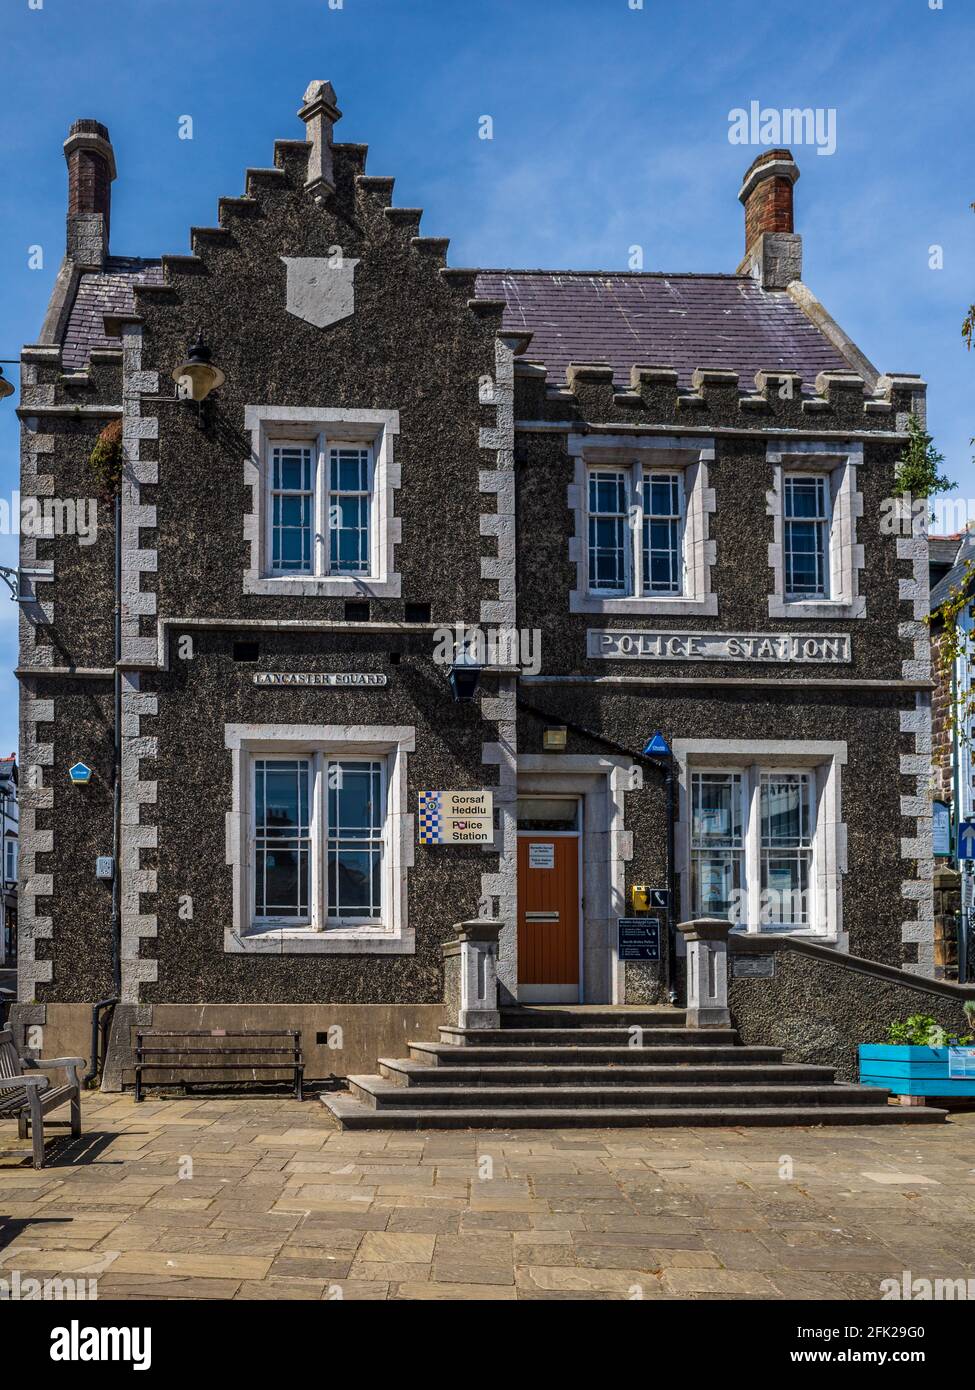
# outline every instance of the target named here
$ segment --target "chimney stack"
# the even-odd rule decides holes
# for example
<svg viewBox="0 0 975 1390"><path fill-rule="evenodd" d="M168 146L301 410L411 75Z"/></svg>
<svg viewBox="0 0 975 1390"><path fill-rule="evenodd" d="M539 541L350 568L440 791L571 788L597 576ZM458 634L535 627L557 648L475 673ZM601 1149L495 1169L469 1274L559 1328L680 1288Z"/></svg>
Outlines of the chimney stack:
<svg viewBox="0 0 975 1390"><path fill-rule="evenodd" d="M802 279L802 237L794 232L793 186L799 176L799 170L789 149L771 149L758 156L747 171L738 196L745 209L745 255L737 272L752 275L766 290L784 290L792 281Z"/></svg>
<svg viewBox="0 0 975 1390"><path fill-rule="evenodd" d="M111 184L116 176L115 159L107 128L96 120L82 119L73 123L64 147L68 171L67 257L80 267L100 269L108 258L111 202Z"/></svg>

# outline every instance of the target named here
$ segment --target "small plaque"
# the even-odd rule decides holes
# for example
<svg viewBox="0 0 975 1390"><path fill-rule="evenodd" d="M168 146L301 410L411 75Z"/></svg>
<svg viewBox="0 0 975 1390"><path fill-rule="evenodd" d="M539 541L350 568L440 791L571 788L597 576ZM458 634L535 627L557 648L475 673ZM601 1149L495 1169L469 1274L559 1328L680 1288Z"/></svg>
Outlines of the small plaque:
<svg viewBox="0 0 975 1390"><path fill-rule="evenodd" d="M656 917L618 918L618 954L620 960L660 961L660 919Z"/></svg>
<svg viewBox="0 0 975 1390"><path fill-rule="evenodd" d="M553 843L531 843L528 847L528 865L530 869L552 870L555 866L555 847Z"/></svg>
<svg viewBox="0 0 975 1390"><path fill-rule="evenodd" d="M948 1052L948 1072L949 1078L958 1079L975 1080L975 1047L949 1047Z"/></svg>
<svg viewBox="0 0 975 1390"><path fill-rule="evenodd" d="M492 844L494 840L493 792L489 790L476 789L464 791L423 791L419 793L418 818L418 838L420 844Z"/></svg>
<svg viewBox="0 0 975 1390"><path fill-rule="evenodd" d="M254 685L262 687L280 687L285 686L339 688L344 689L360 687L383 687L387 685L388 677L384 672L256 672L253 677Z"/></svg>
<svg viewBox="0 0 975 1390"><path fill-rule="evenodd" d="M732 977L737 978L774 978L775 970L774 956L770 955L749 955L736 953L731 956L732 966Z"/></svg>

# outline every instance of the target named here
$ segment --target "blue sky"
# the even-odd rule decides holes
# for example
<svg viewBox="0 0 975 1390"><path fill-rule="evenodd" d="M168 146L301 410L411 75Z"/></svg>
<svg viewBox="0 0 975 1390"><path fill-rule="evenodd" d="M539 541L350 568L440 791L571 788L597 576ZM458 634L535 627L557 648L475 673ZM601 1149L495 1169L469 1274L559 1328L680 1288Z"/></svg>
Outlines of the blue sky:
<svg viewBox="0 0 975 1390"><path fill-rule="evenodd" d="M837 147L832 156L795 146L802 177L796 189L797 230L804 233L805 281L881 370L920 372L929 382L929 425L963 496L973 497L971 381L975 363L959 337L961 320L974 295L975 191L971 66L975 19L973 0L799 0L642 0L526 0L52 0L4 0L0 34L3 140L0 164L0 358L16 357L22 343L35 341L63 250L66 176L61 147L71 121L85 115L109 125L120 174L113 188L112 250L147 256L189 250L188 227L215 223L217 197L242 193L244 168L271 163L274 138L303 136L296 110L309 79L331 78L344 114L336 138L369 143L369 172L396 176L395 202L424 208L423 233L451 237L451 264L626 269L630 246L643 246L646 270L731 271L742 252L741 175L758 150L728 143L729 111L747 106L835 108ZM0 592L0 755L16 745L16 609ZM17 485L18 427L10 400L0 404L0 495L8 499ZM15 564L16 540L0 535L0 563ZM29 247L43 247L43 269L28 269ZM193 140L178 139L180 117L193 117ZM943 247L943 270L929 268L930 247ZM477 136L483 115L493 117L493 140Z"/></svg>

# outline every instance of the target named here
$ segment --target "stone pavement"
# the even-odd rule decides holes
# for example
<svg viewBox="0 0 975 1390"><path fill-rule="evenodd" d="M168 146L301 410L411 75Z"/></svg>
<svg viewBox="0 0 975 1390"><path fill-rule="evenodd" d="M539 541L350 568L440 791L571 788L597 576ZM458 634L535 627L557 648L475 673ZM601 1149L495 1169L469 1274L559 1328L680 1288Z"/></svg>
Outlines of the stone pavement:
<svg viewBox="0 0 975 1390"><path fill-rule="evenodd" d="M338 1131L318 1101L274 1097L184 1098L145 1101L93 1094L83 1100L85 1138L50 1142L48 1168L34 1172L11 1124L0 1126L0 1279L97 1279L98 1298L387 1299L877 1298L884 1278L975 1278L975 1113L959 1114L950 1124L918 1128L577 1130L349 1134Z"/></svg>

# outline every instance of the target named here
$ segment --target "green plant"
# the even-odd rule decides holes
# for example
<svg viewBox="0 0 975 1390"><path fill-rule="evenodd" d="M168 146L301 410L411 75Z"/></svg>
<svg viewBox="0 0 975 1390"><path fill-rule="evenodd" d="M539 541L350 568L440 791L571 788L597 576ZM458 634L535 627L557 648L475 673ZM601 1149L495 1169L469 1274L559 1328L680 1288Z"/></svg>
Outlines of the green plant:
<svg viewBox="0 0 975 1390"><path fill-rule="evenodd" d="M952 1046L969 1045L973 1040L972 1035L958 1036L950 1033L930 1015L916 1014L910 1016L903 1022L890 1023L887 1041L888 1045L927 1046L937 1048ZM975 1001L967 1001L964 1007L966 1020L971 1022L975 1016Z"/></svg>
<svg viewBox="0 0 975 1390"><path fill-rule="evenodd" d="M908 493L912 497L928 497L951 490L955 485L947 476L939 471L944 462L944 456L935 448L932 436L925 430L918 417L912 414L907 419L908 440L896 465L896 479L894 493L897 497Z"/></svg>
<svg viewBox="0 0 975 1390"><path fill-rule="evenodd" d="M114 499L120 489L124 459L124 452L122 438L122 423L119 418L110 422L100 433L89 458L89 465L103 499L109 501Z"/></svg>

